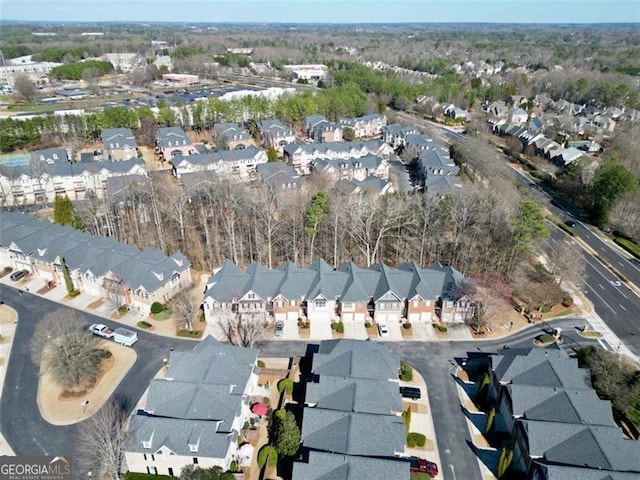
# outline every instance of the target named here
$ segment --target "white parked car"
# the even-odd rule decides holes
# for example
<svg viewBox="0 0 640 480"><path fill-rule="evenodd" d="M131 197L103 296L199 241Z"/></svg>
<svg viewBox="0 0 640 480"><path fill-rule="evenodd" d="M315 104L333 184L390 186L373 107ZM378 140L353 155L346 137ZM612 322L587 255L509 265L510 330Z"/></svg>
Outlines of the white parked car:
<svg viewBox="0 0 640 480"><path fill-rule="evenodd" d="M379 323L377 324L378 332L380 337L384 337L388 335L388 329L385 323Z"/></svg>

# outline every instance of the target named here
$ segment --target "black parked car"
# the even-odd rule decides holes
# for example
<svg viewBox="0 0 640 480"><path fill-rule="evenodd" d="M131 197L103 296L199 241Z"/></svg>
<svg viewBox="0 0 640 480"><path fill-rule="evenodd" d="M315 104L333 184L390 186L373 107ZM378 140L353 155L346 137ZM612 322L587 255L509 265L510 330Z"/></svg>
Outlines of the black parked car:
<svg viewBox="0 0 640 480"><path fill-rule="evenodd" d="M419 388L413 387L399 387L400 393L402 397L414 400L417 400L421 398L421 392Z"/></svg>

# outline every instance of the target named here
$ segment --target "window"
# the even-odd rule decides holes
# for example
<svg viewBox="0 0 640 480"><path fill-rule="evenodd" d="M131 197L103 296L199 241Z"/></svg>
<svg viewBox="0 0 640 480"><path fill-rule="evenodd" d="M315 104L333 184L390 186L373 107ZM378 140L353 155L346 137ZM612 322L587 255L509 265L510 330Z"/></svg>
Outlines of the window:
<svg viewBox="0 0 640 480"><path fill-rule="evenodd" d="M413 303L413 307L416 308L418 307L419 303L418 301L414 301Z"/></svg>
<svg viewBox="0 0 640 480"><path fill-rule="evenodd" d="M57 153L54 153L53 155L53 159L56 160L58 160L58 156Z"/></svg>
<svg viewBox="0 0 640 480"><path fill-rule="evenodd" d="M147 458L147 454L145 454L147 453L143 454L143 458L146 462Z"/></svg>
<svg viewBox="0 0 640 480"><path fill-rule="evenodd" d="M198 457L193 457L193 464L197 465L198 463Z"/></svg>
<svg viewBox="0 0 640 480"><path fill-rule="evenodd" d="M276 303L277 307L282 308L283 306L283 301L277 301Z"/></svg>
<svg viewBox="0 0 640 480"><path fill-rule="evenodd" d="M326 306L326 301L324 300L316 300L315 303L315 307L318 308L325 308Z"/></svg>
<svg viewBox="0 0 640 480"><path fill-rule="evenodd" d="M249 304L247 303L243 303L242 306L243 309L247 309L249 308Z"/></svg>
<svg viewBox="0 0 640 480"><path fill-rule="evenodd" d="M248 295L248 299L255 299L255 294L253 293L249 293Z"/></svg>

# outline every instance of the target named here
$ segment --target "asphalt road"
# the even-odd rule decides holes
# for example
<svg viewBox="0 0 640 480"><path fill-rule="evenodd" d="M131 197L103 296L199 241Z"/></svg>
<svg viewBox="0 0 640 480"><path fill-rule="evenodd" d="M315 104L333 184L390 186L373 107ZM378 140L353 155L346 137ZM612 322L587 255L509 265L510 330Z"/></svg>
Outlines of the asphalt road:
<svg viewBox="0 0 640 480"><path fill-rule="evenodd" d="M624 286L624 280L630 280L640 287L640 263L623 255L600 234L593 231L557 204L551 204L551 198L543 191L537 188L534 193L542 203L561 220L573 219L576 223L576 236L591 247L604 262L619 271L626 278L619 278L610 272L590 253L581 248L576 248L576 253L585 259L585 270L583 291L589 300L593 302L596 312L602 319L636 356L640 356L640 299L635 293ZM473 146L479 140L444 128L434 123L415 119L414 124L423 124L432 128L438 127L443 136L451 142L462 143ZM536 181L518 169L512 168L515 181L528 188ZM551 227L553 233L551 241L557 241L561 238L571 238L557 227ZM614 285L615 281L621 281L621 286ZM508 164L508 159L501 153L499 153ZM407 115L400 117L406 120Z"/></svg>
<svg viewBox="0 0 640 480"><path fill-rule="evenodd" d="M7 368L4 386L0 403L0 430L17 455L66 455L74 456L78 425L66 426L55 426L48 423L41 417L37 404L37 394L39 369L31 360L29 350L30 339L37 324L47 313L60 309L73 310L35 295L25 294L19 297L17 290L0 284L0 300L15 309L18 314L18 323ZM129 411L133 408L147 387L150 381L163 364L163 358L167 358L171 346L176 350L187 350L193 348L194 341L167 338L138 330L139 341L133 347L138 355L134 365L114 392L115 398L127 404ZM86 323L104 323L114 328L120 325L93 315L83 314Z"/></svg>
<svg viewBox="0 0 640 480"><path fill-rule="evenodd" d="M40 416L37 403L38 368L31 362L29 354L29 341L35 327L46 313L65 307L45 299L27 294L20 297L15 289L0 284L0 299L17 310L19 319L0 403L0 430L18 455L75 455L79 425L61 427L49 424ZM527 330L516 333L507 340L472 342L431 342L427 343L389 342L388 347L414 366L424 377L427 383L441 457L444 478L453 480L479 478L477 462L468 442L469 436L456 391L455 382L451 376L455 365L454 360L480 350L487 352L496 351L506 345L511 347L528 346L544 325L537 325ZM186 350L193 348L194 342L186 340L175 340L139 331L139 341L133 346L139 358L113 394L117 399L126 400L129 410L133 408L169 353L169 349ZM258 344L262 356L301 356L306 354L308 346L303 342L278 342ZM573 327L581 323L576 319L565 319L553 324L564 328L566 346L585 341L573 335ZM100 317L84 315L86 323L101 322L113 327L118 326Z"/></svg>
<svg viewBox="0 0 640 480"><path fill-rule="evenodd" d="M563 329L564 348L568 350L595 343L577 336L575 327L584 323L575 317L554 321L550 324L537 324L514 334L507 339L495 340L455 342L385 342L388 348L412 365L425 378L441 461L440 470L445 480L468 480L481 478L476 456L470 445L470 437L465 419L456 390L456 382L452 376L459 361L470 353L478 354L478 352L497 353L506 346L510 348L527 348L532 346L532 340L546 328L559 327ZM259 345L262 356L303 356L307 351L307 345L302 342L264 342Z"/></svg>

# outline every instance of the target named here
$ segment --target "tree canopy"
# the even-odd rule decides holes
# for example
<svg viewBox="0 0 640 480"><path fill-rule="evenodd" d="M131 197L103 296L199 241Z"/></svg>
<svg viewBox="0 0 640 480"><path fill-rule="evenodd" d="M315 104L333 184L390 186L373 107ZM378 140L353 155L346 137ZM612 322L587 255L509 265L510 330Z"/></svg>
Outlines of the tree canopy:
<svg viewBox="0 0 640 480"><path fill-rule="evenodd" d="M609 214L618 199L625 193L638 190L638 179L616 159L610 159L598 167L591 182L588 187L588 193L590 194L592 203L591 214L592 218L597 225L603 226L608 223Z"/></svg>
<svg viewBox="0 0 640 480"><path fill-rule="evenodd" d="M273 445L280 456L294 456L297 452L300 446L300 431L293 413L282 409L275 412L273 418L272 431Z"/></svg>

